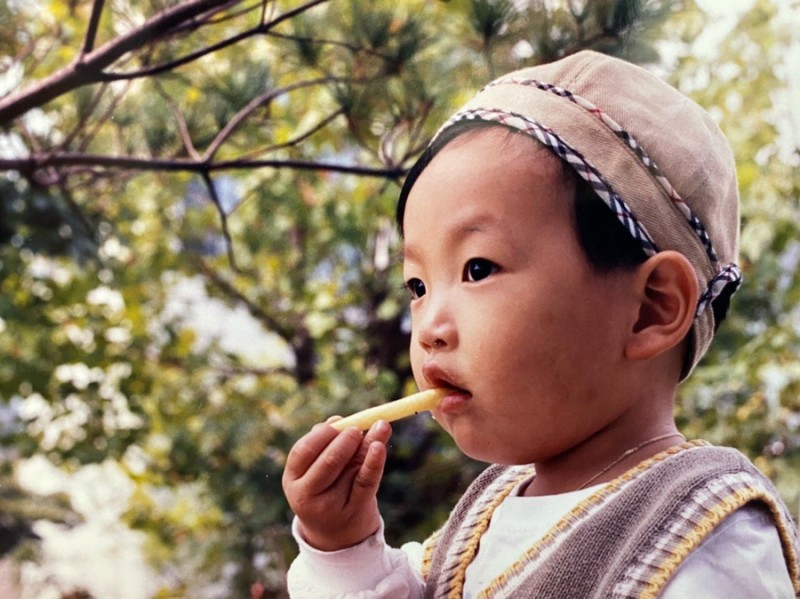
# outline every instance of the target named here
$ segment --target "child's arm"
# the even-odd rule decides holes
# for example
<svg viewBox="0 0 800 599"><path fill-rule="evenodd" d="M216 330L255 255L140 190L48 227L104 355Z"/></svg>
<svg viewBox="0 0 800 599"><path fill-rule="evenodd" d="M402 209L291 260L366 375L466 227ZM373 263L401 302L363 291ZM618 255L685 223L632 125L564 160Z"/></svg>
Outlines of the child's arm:
<svg viewBox="0 0 800 599"><path fill-rule="evenodd" d="M400 549L391 548L384 543L382 527L373 535L358 545L337 552L320 552L308 546L297 532L298 522L296 518L293 525L293 533L301 552L293 562L287 574L287 589L292 599L422 599L424 584L421 573L422 547L419 543L408 543Z"/></svg>
<svg viewBox="0 0 800 599"><path fill-rule="evenodd" d="M374 534L381 525L376 496L386 460L386 444L391 434L391 427L385 422L378 422L364 435L358 430L351 428L339 432L328 424L317 425L294 445L288 456L282 482L287 499L298 519L299 531L306 542L316 549L330 552L353 546Z"/></svg>

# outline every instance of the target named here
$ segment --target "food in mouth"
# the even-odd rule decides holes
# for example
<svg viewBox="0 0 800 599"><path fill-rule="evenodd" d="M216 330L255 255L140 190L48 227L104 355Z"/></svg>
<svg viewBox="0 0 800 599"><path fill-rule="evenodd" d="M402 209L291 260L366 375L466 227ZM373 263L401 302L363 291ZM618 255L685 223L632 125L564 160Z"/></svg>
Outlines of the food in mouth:
<svg viewBox="0 0 800 599"><path fill-rule="evenodd" d="M363 410L331 423L333 427L340 431L350 427L355 427L366 431L376 422L380 420L390 422L411 416L423 411L429 411L435 409L441 401L452 390L437 388L419 392L397 400Z"/></svg>

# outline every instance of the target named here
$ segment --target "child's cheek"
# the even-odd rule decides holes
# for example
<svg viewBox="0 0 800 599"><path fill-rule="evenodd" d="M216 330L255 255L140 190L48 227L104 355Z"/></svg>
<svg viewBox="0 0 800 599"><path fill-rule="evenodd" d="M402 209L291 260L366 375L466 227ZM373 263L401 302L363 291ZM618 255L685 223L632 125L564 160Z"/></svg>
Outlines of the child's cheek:
<svg viewBox="0 0 800 599"><path fill-rule="evenodd" d="M411 362L412 372L415 382L420 389L424 388L424 378L422 374L422 365L424 361L424 354L419 347L419 343L416 335L412 332L411 340L410 343L409 356Z"/></svg>

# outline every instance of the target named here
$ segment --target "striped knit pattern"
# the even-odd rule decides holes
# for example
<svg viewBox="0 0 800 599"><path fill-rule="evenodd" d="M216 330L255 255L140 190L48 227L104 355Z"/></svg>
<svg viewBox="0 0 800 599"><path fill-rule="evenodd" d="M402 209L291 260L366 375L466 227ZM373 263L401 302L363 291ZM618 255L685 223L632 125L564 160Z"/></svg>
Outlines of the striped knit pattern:
<svg viewBox="0 0 800 599"><path fill-rule="evenodd" d="M657 597L686 556L728 515L749 502L756 501L767 507L772 515L781 538L788 569L800 598L799 542L797 532L771 483L734 450L714 448L700 440L664 451L625 473L580 503L521 555L520 559L495 580L479 597L548 597L563 596L624 599ZM425 597L461 597L466 569L474 556L480 536L486 529L494 509L522 479L531 475L530 467L492 467L476 480L438 536L430 558Z"/></svg>
<svg viewBox="0 0 800 599"><path fill-rule="evenodd" d="M480 539L487 529L492 515L496 508L522 479L531 475L532 469L508 469L498 477L493 488L496 492L483 494L472 506L464 516L469 525L460 529L460 533L450 545L445 561L445 565L442 570L441 579L444 583L437 588L437 592L432 596L436 599L459 599L462 595L464 582L467 568L474 558L477 552Z"/></svg>
<svg viewBox="0 0 800 599"><path fill-rule="evenodd" d="M671 448L644 462L615 479L581 502L565 516L547 533L538 541L506 572L498 578L481 597L509 597L525 580L524 573L536 568L536 565L551 555L567 537L567 535L586 519L597 513L620 493L633 480L654 465L691 446L687 444Z"/></svg>
<svg viewBox="0 0 800 599"><path fill-rule="evenodd" d="M427 578L431 568L434 552L442 532L441 528L432 533L430 537L423 542L423 554L421 566L421 572L423 579Z"/></svg>
<svg viewBox="0 0 800 599"><path fill-rule="evenodd" d="M783 541L791 578L797 583L800 578L800 568L797 555L798 537L796 528L786 521L786 516L782 506L763 482L743 473L725 475L711 482L708 486L693 493L680 513L681 517L670 524L660 542L652 547L650 551L637 556L613 591L612 598L628 598L655 599L682 562L724 518L749 502L761 501L769 508Z"/></svg>

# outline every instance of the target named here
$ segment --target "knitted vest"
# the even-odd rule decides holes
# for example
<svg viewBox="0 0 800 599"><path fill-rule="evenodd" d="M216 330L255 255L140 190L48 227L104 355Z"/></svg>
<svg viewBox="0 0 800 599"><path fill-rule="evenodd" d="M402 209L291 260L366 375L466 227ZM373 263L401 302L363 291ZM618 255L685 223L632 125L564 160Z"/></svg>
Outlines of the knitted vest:
<svg viewBox="0 0 800 599"><path fill-rule="evenodd" d="M800 544L797 530L771 482L737 450L713 447L700 440L672 448L653 457L604 486L570 511L550 531L524 551L517 562L496 579L479 597L603 599L656 598L684 559L727 516L747 503L756 502L771 514L779 533L787 567L797 595L800 599ZM533 473L531 466L492 466L476 479L454 509L444 527L427 541L423 572L426 578L425 599L461 598L466 569L473 558L495 508L517 484Z"/></svg>

